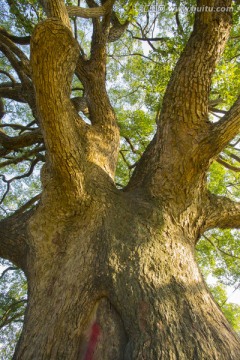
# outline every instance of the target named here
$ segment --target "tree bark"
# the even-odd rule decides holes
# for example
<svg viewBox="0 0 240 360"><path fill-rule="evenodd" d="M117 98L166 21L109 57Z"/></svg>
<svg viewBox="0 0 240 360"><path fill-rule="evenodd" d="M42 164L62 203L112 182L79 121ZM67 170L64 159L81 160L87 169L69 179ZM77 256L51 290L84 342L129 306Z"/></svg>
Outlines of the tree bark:
<svg viewBox="0 0 240 360"><path fill-rule="evenodd" d="M28 222L31 217L33 213L33 210L29 211L23 213L19 212L7 218L0 221L0 257L4 258L9 260L26 272L27 270L27 265L28 231Z"/></svg>
<svg viewBox="0 0 240 360"><path fill-rule="evenodd" d="M62 201L51 202L51 214L46 206L40 205L30 223L31 245L28 263L29 302L23 332L14 359L70 359L75 360L88 359L87 354L92 349L94 353L89 359L160 359L173 360L205 359L238 360L240 348L239 340L232 330L208 291L200 273L194 257L195 232L189 227L176 224L171 214L166 211L153 200L146 199L144 193L125 193L115 189L109 185L97 191L91 196L92 200L84 209L82 204L70 211L62 206ZM185 223L189 225L189 214L185 214Z"/></svg>
<svg viewBox="0 0 240 360"><path fill-rule="evenodd" d="M201 233L214 226L239 226L239 204L209 195L206 189L206 173L213 158L225 143L224 136L229 140L235 135L239 123L238 100L223 121L214 127L207 121L208 101L212 73L230 31L231 16L227 13L197 14L193 33L177 65L165 95L156 135L139 162L128 187L121 191L116 188L114 179L119 143L119 132L114 111L108 97L105 84L106 68L106 45L109 38L111 11L104 12L103 19L93 19L93 33L90 58L86 60L81 54L80 48L72 35L64 0L43 2L49 18L37 26L31 38L31 75L35 91L37 114L47 153L41 176L43 190L40 203L36 209L3 221L3 226L15 224L10 232L5 226L0 233L0 255L13 261L25 270L28 280L29 300L22 334L13 360L144 360L239 360L240 342L208 291L195 260L194 249ZM83 84L91 125L85 123L78 114L70 98L71 84L74 72ZM6 55L13 66L19 63L9 38L3 47ZM25 69L18 68L20 81L30 82ZM219 143L211 147L213 136L217 133ZM27 134L17 141L31 142ZM95 1L87 0L88 6L95 6ZM223 0L215 0L215 5L221 5Z"/></svg>

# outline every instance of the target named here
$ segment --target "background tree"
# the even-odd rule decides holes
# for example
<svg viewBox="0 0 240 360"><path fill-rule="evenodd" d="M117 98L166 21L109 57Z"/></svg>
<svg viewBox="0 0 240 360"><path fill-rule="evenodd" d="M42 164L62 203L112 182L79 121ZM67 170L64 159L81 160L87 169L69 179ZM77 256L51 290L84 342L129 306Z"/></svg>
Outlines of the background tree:
<svg viewBox="0 0 240 360"><path fill-rule="evenodd" d="M197 242L205 231L216 227L239 228L238 181L238 139L239 117L238 80L226 86L223 78L233 78L238 72L239 37L238 8L234 11L235 22L228 45L213 78L212 74L224 48L230 31L232 14L227 1L209 1L209 6L224 7L221 11L197 13L195 19L192 12L182 13L175 3L165 3L166 8L175 6L174 10L157 13L144 2L119 2L107 1L100 4L87 0L88 8L80 8L78 3L58 1L21 1L16 4L8 0L8 6L3 7L3 27L0 32L0 49L2 53L1 113L3 130L0 135L4 190L1 202L2 217L0 232L0 255L24 270L28 280L29 301L23 332L14 359L51 358L83 359L93 355L97 359L137 358L162 359L188 358L237 359L240 343L207 290L196 263L194 251ZM226 283L236 285L239 273L236 262L239 258L236 233L230 229L224 232L209 230L196 247L205 272L210 268ZM3 303L2 322L21 318L26 297L17 290L9 303ZM224 308L225 295L219 287L216 296ZM236 318L231 318L236 311L225 307L232 323L237 328ZM42 5L48 18L34 29L37 22L43 18ZM42 193L36 179L44 161L41 173ZM92 18L92 38L89 37L90 22L82 18ZM211 173L208 168L215 158L219 164L213 163ZM20 191L19 208L14 207ZM14 27L9 24L9 15L14 19ZM31 59L29 63L29 46L31 38ZM140 46L141 42L148 43L148 48ZM192 3L181 3L191 9ZM69 15L73 17L71 30ZM110 104L109 95L116 110ZM226 60L231 62L226 69Z"/></svg>

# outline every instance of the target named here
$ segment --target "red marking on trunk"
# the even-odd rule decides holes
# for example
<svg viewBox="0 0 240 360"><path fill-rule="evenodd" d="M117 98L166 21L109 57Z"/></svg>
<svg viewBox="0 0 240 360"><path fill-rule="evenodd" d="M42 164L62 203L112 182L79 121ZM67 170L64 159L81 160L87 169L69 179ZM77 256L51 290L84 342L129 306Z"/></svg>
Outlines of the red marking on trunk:
<svg viewBox="0 0 240 360"><path fill-rule="evenodd" d="M100 333L101 330L100 327L97 322L94 322L91 329L90 337L87 349L85 355L84 360L93 360L94 351L95 351L97 343Z"/></svg>

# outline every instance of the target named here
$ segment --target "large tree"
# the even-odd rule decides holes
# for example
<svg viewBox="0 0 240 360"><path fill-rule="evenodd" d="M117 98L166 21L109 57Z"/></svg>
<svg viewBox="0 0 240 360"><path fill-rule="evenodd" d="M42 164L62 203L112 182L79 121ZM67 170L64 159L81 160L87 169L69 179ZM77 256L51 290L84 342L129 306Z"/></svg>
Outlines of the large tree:
<svg viewBox="0 0 240 360"><path fill-rule="evenodd" d="M16 136L11 136L3 131L0 132L1 155L4 159L0 167L19 164L24 158L31 162L29 171L18 177L28 176L39 161L46 162L41 170L42 192L0 222L0 256L9 260L25 272L28 283L28 302L23 331L13 359L21 360L57 359L150 359L174 360L207 359L238 360L240 352L240 342L206 287L195 258L195 247L200 237L207 229L217 228L240 228L240 204L229 198L211 193L207 186L207 174L211 163L239 132L240 118L240 97L236 100L219 121L209 122L210 96L212 76L228 39L232 22L231 2L227 0L198 0L198 6L215 7L196 12L193 30L173 71L156 117L156 133L137 162L128 184L122 190L114 182L119 151L120 135L116 116L106 88L107 44L120 38L131 20L120 22L112 0L104 1L100 4L87 0L88 8L69 6L62 0L44 0L39 2L48 17L36 26L31 36L15 36L5 29L0 28L0 49L6 58L9 69L1 71L9 79L0 86L0 97L29 105L35 122L27 125L17 124L8 126L21 132ZM73 34L70 17L92 19L92 35L89 55L84 52L84 45ZM74 81L81 84L82 96L71 97L71 92L80 89L73 86ZM23 47L31 42L30 57ZM6 175L3 179L7 185L7 194L11 182ZM1 101L1 117L6 112ZM18 13L19 22L27 22Z"/></svg>

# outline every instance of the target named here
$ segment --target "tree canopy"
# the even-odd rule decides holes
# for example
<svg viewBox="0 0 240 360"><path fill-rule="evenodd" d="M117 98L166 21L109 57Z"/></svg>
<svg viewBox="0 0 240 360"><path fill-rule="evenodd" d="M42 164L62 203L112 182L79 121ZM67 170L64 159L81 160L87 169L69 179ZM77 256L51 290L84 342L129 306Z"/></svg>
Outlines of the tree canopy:
<svg viewBox="0 0 240 360"><path fill-rule="evenodd" d="M82 62L94 56L96 51L96 61L105 56L102 43L107 42L107 58L106 84L109 97L117 118L117 124L120 130L120 147L116 172L114 180L118 189L130 187L141 170L142 157L157 130L157 124L165 119L159 120L159 115L164 106L176 106L176 104L164 103L164 96L172 74L174 68L184 66L178 61L183 51L190 51L185 47L193 30L196 5L195 1L135 1L99 1L89 0L81 1L64 1L71 20L61 19L71 30L78 41ZM45 19L51 9L50 1L24 0L18 1L4 0L0 12L1 19L0 36L0 152L1 184L0 219L6 219L13 230L14 224L11 215L28 217L29 211L37 206L41 195L40 171L46 160L46 146L43 133L39 126L39 114L37 110L35 88L30 60L30 41L36 25ZM202 99L196 99L196 113L206 112L206 121L216 126L213 135L218 140L209 151L212 155L211 165L208 171L208 189L213 194L228 197L225 208L234 213L235 209L233 203L238 203L238 212L232 220L237 226L223 226L214 219L214 228L205 232L196 246L196 257L206 280L214 277L216 281L215 285L209 283L212 294L235 330L240 332L240 305L227 303L226 285L238 290L240 286L240 234L234 227L239 228L240 166L240 138L238 134L240 106L239 96L240 82L240 6L236 2L230 4L233 24L227 44L212 78L211 84L202 84ZM27 287L25 277L15 266L21 266L19 254L13 254L14 265L2 259L3 270L0 279L0 326L2 330L0 340L4 345L2 349L2 359L10 359L20 329L27 300ZM95 108L89 109L89 101L79 63L71 82L71 102L85 123L91 125ZM104 25L99 21L114 4L110 21L111 26L106 40L104 32L97 36L96 30ZM211 72L210 68L203 69L195 68L189 63L189 72L193 73L198 71ZM191 94L186 90L185 96L189 97L187 110L192 109ZM230 131L224 127L227 121L233 119ZM204 96L208 97L208 108L202 105ZM45 50L50 61L50 48ZM44 64L40 71L48 71ZM34 81L41 81L35 73ZM208 96L206 86L211 87ZM58 147L54 142L48 146ZM37 56L46 56L40 52ZM176 89L177 95L182 90ZM168 187L172 186L169 178ZM182 143L183 151L186 144ZM67 37L61 40L67 42ZM37 57L33 61L38 62Z"/></svg>

